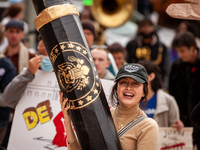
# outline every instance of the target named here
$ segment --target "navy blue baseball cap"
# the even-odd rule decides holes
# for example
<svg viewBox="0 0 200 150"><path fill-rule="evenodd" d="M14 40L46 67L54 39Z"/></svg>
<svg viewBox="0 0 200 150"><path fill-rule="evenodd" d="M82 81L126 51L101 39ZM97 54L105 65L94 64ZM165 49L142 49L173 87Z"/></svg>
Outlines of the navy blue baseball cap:
<svg viewBox="0 0 200 150"><path fill-rule="evenodd" d="M14 27L22 29L23 32L24 28L24 23L22 21L15 19L11 19L5 26L6 30L11 27Z"/></svg>
<svg viewBox="0 0 200 150"><path fill-rule="evenodd" d="M137 81L138 82L144 84L142 83L146 83L148 86L148 75L144 67L141 65L134 63L128 63L130 64L126 64L121 67L116 76L115 81L115 82L121 78L125 77L129 77Z"/></svg>

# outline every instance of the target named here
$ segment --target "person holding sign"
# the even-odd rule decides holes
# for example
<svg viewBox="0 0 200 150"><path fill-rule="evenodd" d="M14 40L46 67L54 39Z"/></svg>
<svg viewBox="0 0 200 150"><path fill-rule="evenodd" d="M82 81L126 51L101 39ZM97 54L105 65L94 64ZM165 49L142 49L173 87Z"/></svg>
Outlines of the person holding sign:
<svg viewBox="0 0 200 150"><path fill-rule="evenodd" d="M141 107L147 115L148 117L152 118L157 122L159 127L173 127L177 129L177 130L181 130L184 126L182 122L179 117L179 109L177 104L173 96L170 95L161 89L163 88L162 84L161 71L158 65L157 65L152 61L141 60L141 61L137 62L142 65L146 70L148 74L148 82L149 80L148 86L149 94L148 92L147 100L148 100L146 104L145 103L141 103Z"/></svg>
<svg viewBox="0 0 200 150"><path fill-rule="evenodd" d="M140 150L153 150L157 149L158 133L158 126L156 122L152 119L147 117L145 113L141 110L139 106L141 101L146 101L148 93L148 76L145 69L140 64L130 63L132 64L127 64L121 67L115 79L115 83L112 89L111 96L113 107L111 108L111 112L118 135L122 149L125 150L131 150L135 149ZM60 91L60 102L61 106L65 119L66 132L68 137L67 140L69 150L76 150L81 149L71 125L71 119L68 113L70 106L68 103L68 98L64 98L62 93Z"/></svg>
<svg viewBox="0 0 200 150"><path fill-rule="evenodd" d="M8 106L12 108L15 108L19 101L22 96L22 95L28 84L29 83L35 78L35 74L39 68L40 68L45 71L52 71L53 68L50 61L48 61L49 58L45 47L43 42L41 38L41 36L38 36L39 41L38 46L38 51L37 56L30 59L28 64L28 68L24 70L11 81L7 86L4 91L2 96L3 98L3 102Z"/></svg>

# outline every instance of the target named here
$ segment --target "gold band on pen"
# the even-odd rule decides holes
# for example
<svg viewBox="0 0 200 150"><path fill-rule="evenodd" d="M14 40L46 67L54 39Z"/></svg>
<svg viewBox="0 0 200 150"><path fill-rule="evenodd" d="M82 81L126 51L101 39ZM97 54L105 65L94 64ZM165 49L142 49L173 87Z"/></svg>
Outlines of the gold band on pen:
<svg viewBox="0 0 200 150"><path fill-rule="evenodd" d="M73 5L68 5L64 4L62 5L57 5L51 6L45 9L41 12L39 13L34 22L37 30L39 31L40 28L46 24L58 18L68 15L74 14L79 16L79 13L77 7Z"/></svg>

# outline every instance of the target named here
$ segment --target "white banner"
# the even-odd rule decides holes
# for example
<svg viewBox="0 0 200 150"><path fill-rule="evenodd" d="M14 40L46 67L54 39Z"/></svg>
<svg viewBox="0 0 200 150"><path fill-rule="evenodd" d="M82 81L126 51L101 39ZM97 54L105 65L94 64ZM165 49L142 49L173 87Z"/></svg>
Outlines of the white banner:
<svg viewBox="0 0 200 150"><path fill-rule="evenodd" d="M10 137L8 146L8 150L67 150L66 140L67 136L65 132L64 120L59 101L59 88L55 74L56 73L48 73L40 70L35 74L36 78L32 82L28 84L27 88L24 93L16 108ZM110 91L112 86L113 86L114 82L109 80L101 80L104 90L106 96L109 96Z"/></svg>
<svg viewBox="0 0 200 150"><path fill-rule="evenodd" d="M192 137L193 128L183 128L182 130L178 131L176 129L172 128L159 128L159 149L157 150L193 150Z"/></svg>

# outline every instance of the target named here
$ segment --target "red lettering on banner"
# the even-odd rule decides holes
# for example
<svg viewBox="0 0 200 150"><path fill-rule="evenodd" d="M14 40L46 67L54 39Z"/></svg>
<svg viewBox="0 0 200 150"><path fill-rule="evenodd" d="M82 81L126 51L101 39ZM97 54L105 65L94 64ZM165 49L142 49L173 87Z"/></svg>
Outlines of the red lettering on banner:
<svg viewBox="0 0 200 150"><path fill-rule="evenodd" d="M185 143L181 143L177 144L169 146L162 147L160 150L164 150L178 148L179 147L183 148L181 147L185 146Z"/></svg>

